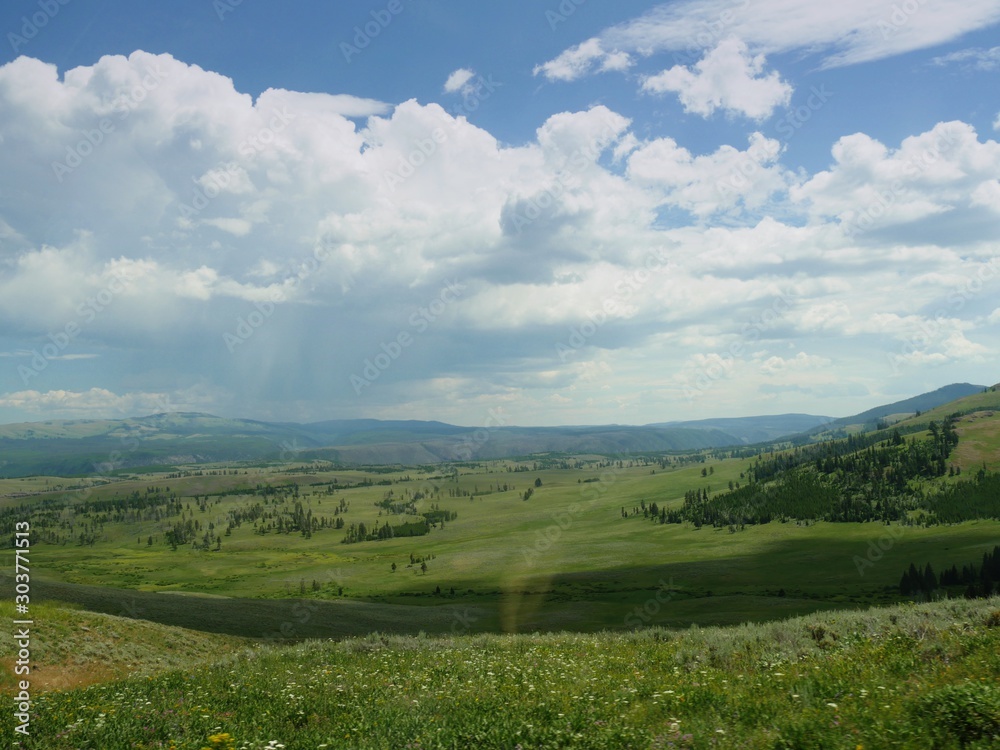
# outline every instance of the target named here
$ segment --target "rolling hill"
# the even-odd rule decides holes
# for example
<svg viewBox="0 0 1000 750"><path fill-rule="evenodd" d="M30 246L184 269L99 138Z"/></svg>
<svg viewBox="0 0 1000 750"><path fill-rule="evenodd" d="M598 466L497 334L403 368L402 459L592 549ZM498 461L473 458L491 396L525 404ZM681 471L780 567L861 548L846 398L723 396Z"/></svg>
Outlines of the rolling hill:
<svg viewBox="0 0 1000 750"><path fill-rule="evenodd" d="M0 425L0 478L45 474L69 476L104 474L147 467L210 462L297 460L323 460L345 465L388 464L433 464L449 461L497 459L543 453L610 454L653 452L681 452L768 442L793 435L817 436L845 426L862 425L872 429L883 416L929 410L960 397L983 392L984 386L957 384L841 419L803 414L789 414L657 423L642 426L616 425L541 427L499 426L477 428L452 425L438 421L360 419L323 421L305 424L225 418L197 412L173 412L119 420L48 420L43 422Z"/></svg>
<svg viewBox="0 0 1000 750"><path fill-rule="evenodd" d="M855 428L866 430L876 429L880 421L888 418L912 415L925 412L950 403L960 399L982 393L987 390L987 386L963 383L948 385L935 390L907 399L875 407L851 416L835 419L826 424L804 431L807 435L816 435L830 432L838 429Z"/></svg>

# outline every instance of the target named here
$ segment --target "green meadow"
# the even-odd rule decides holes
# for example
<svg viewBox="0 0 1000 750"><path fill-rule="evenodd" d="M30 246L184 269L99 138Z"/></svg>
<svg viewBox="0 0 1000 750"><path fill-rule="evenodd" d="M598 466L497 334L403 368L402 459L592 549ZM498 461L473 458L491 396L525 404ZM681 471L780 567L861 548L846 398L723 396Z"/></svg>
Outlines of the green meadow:
<svg viewBox="0 0 1000 750"><path fill-rule="evenodd" d="M514 459L421 466L339 467L326 461L179 465L78 477L39 476L0 480L0 521L31 523L32 736L13 746L43 749L290 750L294 748L883 748L988 748L1000 740L1000 599L964 599L965 585L936 588L933 602L915 604L899 592L906 568L977 566L1000 541L1000 523L988 498L960 523L938 523L918 500L996 467L997 415L978 401L953 421L957 445L940 470L909 478L909 508L890 521L834 522L777 511L768 523L719 522L678 515L692 498L703 507L751 481L753 462L795 461L796 446L683 454L579 455L543 454ZM904 455L908 440L940 445L939 434L910 419L897 422L907 438L858 449L856 466L871 467L879 456ZM16 692L15 638L0 633L0 690ZM0 574L10 589L13 564ZM14 619L10 601L0 611Z"/></svg>
<svg viewBox="0 0 1000 750"><path fill-rule="evenodd" d="M569 629L589 631L651 625L725 624L772 619L821 609L898 601L898 577L911 562L944 566L977 562L1000 538L998 523L982 520L941 527L870 523L828 523L804 519L731 529L654 522L643 516L642 507L680 508L686 491L702 489L713 495L744 479L749 460L700 456L694 462L661 464L641 457L566 457L463 465L450 475L414 467L390 471L340 471L324 465L227 468L206 466L118 478L88 490L44 492L57 479L35 479L39 495L5 501L39 509L47 498L66 503L46 518L59 543L35 543L34 585L77 584L57 590L60 597L88 604L93 586L118 591L118 598L97 608L117 615L135 593L163 593L151 610L222 607L218 598L186 599L185 593L237 599L298 599L323 605L388 605L390 631L411 632L452 627L452 616L430 616L433 607L449 612L472 607L476 614L467 630L514 632ZM273 520L231 525L228 519L256 504L269 514L290 514L296 505L317 519L344 519L345 529L322 527L310 532L258 531ZM343 544L346 526L414 523L430 509L450 512L454 519L432 527L428 534ZM110 511L84 510L85 504L134 494L144 497L176 496L181 513L164 518L115 517ZM171 547L165 533L180 518L198 522L195 542ZM393 514L377 503L416 498L405 514ZM9 480L8 494L30 491L28 480ZM232 625L231 633L247 636L246 626Z"/></svg>
<svg viewBox="0 0 1000 750"><path fill-rule="evenodd" d="M192 668L148 672L79 689L44 693L35 700L32 736L13 746L28 749L282 750L440 748L741 748L862 749L866 748L987 749L1000 742L1000 598L971 601L961 600L801 617L767 624L679 631L653 627L635 633L425 636L372 635L336 641L316 640L293 646L244 649ZM105 617L107 630L123 627L121 618ZM184 634L150 631L151 638Z"/></svg>

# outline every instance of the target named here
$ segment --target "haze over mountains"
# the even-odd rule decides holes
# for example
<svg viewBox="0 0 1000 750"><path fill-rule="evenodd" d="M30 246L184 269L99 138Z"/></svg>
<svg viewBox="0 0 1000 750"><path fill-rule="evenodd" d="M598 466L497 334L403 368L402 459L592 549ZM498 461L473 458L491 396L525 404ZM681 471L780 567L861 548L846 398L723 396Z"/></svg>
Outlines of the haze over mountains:
<svg viewBox="0 0 1000 750"><path fill-rule="evenodd" d="M851 425L874 426L880 418L925 410L983 390L985 385L953 384L910 399L877 407L854 416L841 418L803 414L790 414L659 423L640 426L624 425L521 427L505 424L498 414L489 425L478 428L452 425L436 421L353 419L300 424L224 418L202 413L179 412L116 420L53 420L0 426L0 476L22 476L34 474L86 475L107 473L117 470L195 462L293 459L308 460L319 459L348 464L429 464L443 461L489 459L549 452L605 454L652 451L682 451L759 443L804 433L814 434Z"/></svg>

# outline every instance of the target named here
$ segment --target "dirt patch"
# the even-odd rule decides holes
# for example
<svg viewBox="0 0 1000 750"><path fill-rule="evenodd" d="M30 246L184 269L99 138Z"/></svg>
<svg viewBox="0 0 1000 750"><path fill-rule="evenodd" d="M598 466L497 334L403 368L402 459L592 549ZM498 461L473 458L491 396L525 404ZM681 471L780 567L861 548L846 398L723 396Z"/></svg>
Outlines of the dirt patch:
<svg viewBox="0 0 1000 750"><path fill-rule="evenodd" d="M32 665L30 676L14 676L14 658L0 659L0 672L13 677L14 682L2 686L7 689L14 689L17 680L28 679L33 693L72 689L109 681L126 676L130 671L127 667L115 669L106 664L101 663L49 665Z"/></svg>

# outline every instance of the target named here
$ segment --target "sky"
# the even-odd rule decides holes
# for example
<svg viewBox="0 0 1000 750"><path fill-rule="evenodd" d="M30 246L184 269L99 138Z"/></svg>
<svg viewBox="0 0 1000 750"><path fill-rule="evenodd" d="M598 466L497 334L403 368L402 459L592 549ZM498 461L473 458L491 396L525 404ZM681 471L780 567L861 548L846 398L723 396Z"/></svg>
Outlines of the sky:
<svg viewBox="0 0 1000 750"><path fill-rule="evenodd" d="M844 416L956 382L993 384L1000 380L1000 5L994 0L683 0L676 2L569 0L353 0L349 2L8 0L0 15L0 422L127 417L174 410L299 423L340 418L435 419L462 425L519 425L622 424L795 412Z"/></svg>

